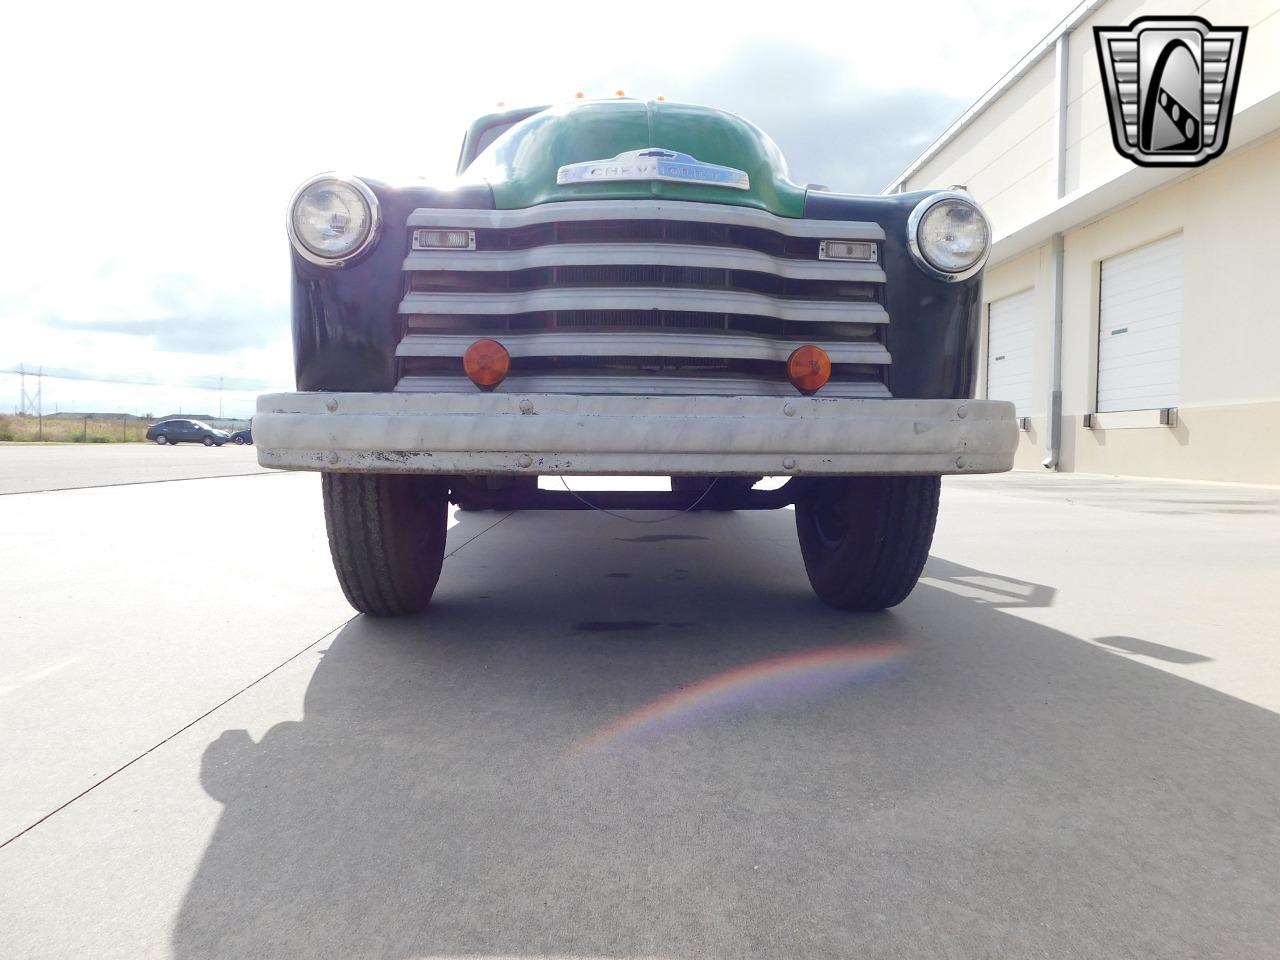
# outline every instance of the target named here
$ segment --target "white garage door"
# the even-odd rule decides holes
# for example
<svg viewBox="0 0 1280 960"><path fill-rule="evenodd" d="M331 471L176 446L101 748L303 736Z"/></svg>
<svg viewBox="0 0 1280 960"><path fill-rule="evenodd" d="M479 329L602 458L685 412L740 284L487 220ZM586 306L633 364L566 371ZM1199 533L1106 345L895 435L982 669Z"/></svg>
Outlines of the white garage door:
<svg viewBox="0 0 1280 960"><path fill-rule="evenodd" d="M1183 273L1182 234L1177 235L1101 262L1097 408L1099 412L1148 409L1176 406L1178 402L1180 355L1180 332L1183 310Z"/></svg>
<svg viewBox="0 0 1280 960"><path fill-rule="evenodd" d="M1033 414L1032 369L1032 356L1035 300L1033 289L991 302L988 309L987 398L1013 401L1019 418Z"/></svg>

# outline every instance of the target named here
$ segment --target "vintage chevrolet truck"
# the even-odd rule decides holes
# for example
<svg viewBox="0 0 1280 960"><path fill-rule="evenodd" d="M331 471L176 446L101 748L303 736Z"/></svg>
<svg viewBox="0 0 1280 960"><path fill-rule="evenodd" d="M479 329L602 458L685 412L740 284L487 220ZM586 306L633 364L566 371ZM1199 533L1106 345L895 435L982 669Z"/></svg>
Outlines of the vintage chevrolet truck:
<svg viewBox="0 0 1280 960"><path fill-rule="evenodd" d="M793 506L804 565L817 596L840 609L879 610L902 602L921 575L933 535L942 475L1010 470L1017 435L1012 404L973 399L981 275L992 242L989 224L970 196L956 189L883 196L841 195L792 183L779 147L762 131L737 115L689 104L620 98L497 113L477 120L464 137L455 182L398 184L328 172L302 183L289 204L296 392L262 396L253 426L261 465L320 472L330 547L340 586L356 610L382 616L412 613L428 605L442 568L449 501L474 509L764 509ZM670 492L578 492L538 489L538 476L609 475L670 476ZM763 477L789 478L778 488L754 489Z"/></svg>

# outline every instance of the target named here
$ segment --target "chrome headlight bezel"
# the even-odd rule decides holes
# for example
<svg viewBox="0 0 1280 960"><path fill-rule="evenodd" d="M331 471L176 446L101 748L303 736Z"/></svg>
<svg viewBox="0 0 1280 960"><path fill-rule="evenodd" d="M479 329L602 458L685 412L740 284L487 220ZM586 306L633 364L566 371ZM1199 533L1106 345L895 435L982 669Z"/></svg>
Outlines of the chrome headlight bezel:
<svg viewBox="0 0 1280 960"><path fill-rule="evenodd" d="M908 246L918 267L929 276L948 282L958 282L972 277L983 268L990 254L992 241L990 221L977 203L966 193L955 191L941 191L928 196L918 203L909 216L907 223L907 236ZM948 201L964 203L973 209L986 225L986 239L981 254L967 267L958 271L950 271L936 266L928 257L919 240L919 228L925 216L937 204Z"/></svg>
<svg viewBox="0 0 1280 960"><path fill-rule="evenodd" d="M357 177L337 172L325 172L314 176L303 182L295 191L288 205L286 216L286 228L292 247L302 258L316 265L333 268L340 268L360 257L376 243L380 235L382 224L379 200L371 188ZM316 185L325 182L334 182L350 188L356 192L365 204L368 214L368 227L363 237L354 247L338 256L326 256L315 251L302 240L298 233L295 218L298 203L306 192Z"/></svg>

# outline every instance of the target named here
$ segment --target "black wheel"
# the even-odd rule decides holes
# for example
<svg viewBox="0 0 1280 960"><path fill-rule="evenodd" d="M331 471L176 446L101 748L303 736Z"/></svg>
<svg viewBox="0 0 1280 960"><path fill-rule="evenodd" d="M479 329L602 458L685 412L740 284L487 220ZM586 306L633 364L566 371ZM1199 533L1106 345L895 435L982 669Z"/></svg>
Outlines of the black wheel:
<svg viewBox="0 0 1280 960"><path fill-rule="evenodd" d="M394 616L416 613L428 605L441 572L447 528L447 490L437 479L410 476L322 474L324 508L330 551L339 583L350 604L359 612L376 616Z"/></svg>
<svg viewBox="0 0 1280 960"><path fill-rule="evenodd" d="M233 442L237 445L244 445L246 442L243 437L234 437Z"/></svg>
<svg viewBox="0 0 1280 960"><path fill-rule="evenodd" d="M915 587L927 559L936 521L940 489L939 476L896 476L813 479L809 492L795 504L798 537L807 575L816 594L825 602L840 609L875 612L901 603Z"/></svg>
<svg viewBox="0 0 1280 960"><path fill-rule="evenodd" d="M166 445L170 442L165 434L160 434L155 437L156 444L161 445Z"/></svg>
<svg viewBox="0 0 1280 960"><path fill-rule="evenodd" d="M204 437L202 441L203 445L207 447L214 446L215 442L212 438L208 437Z"/></svg>

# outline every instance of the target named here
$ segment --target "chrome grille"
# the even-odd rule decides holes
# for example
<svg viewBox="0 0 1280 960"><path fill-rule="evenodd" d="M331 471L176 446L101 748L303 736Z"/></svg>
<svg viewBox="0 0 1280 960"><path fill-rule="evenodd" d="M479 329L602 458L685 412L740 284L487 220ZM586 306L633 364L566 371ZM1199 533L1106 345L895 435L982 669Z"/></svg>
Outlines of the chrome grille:
<svg viewBox="0 0 1280 960"><path fill-rule="evenodd" d="M886 397L889 354L885 346L884 274L879 264L817 259L821 240L884 240L878 224L786 219L750 208L653 200L561 202L513 211L418 209L407 220L410 233L419 228L474 230L474 250L411 250L405 260L405 294L399 308L403 334L397 350L399 391L474 391L462 368L462 353L479 336L498 338L512 355L511 373L497 389L502 392L642 394L795 395L785 371L787 357L799 346L813 342L829 352L833 375L818 397Z"/></svg>

